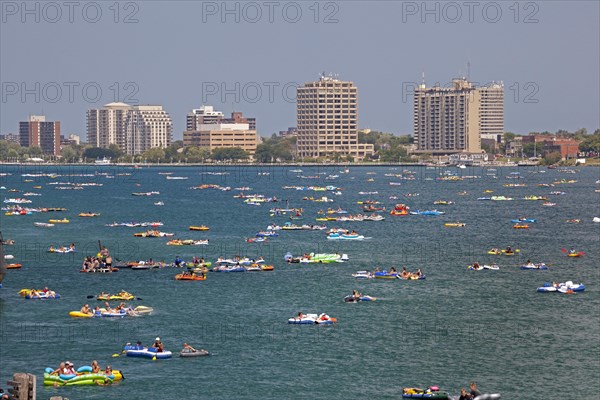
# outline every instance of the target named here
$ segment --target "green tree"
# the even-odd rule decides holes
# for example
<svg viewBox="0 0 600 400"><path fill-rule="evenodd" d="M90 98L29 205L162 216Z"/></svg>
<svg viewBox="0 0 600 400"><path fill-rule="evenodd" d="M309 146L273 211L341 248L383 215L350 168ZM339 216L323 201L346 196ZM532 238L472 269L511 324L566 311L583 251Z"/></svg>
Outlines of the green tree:
<svg viewBox="0 0 600 400"><path fill-rule="evenodd" d="M165 152L164 149L157 147L146 150L142 155L144 159L145 160L152 163L155 163L163 161L165 156Z"/></svg>
<svg viewBox="0 0 600 400"><path fill-rule="evenodd" d="M218 161L226 161L244 160L248 158L249 154L241 148L237 147L233 147L229 148L218 148L213 151L211 155L211 159Z"/></svg>
<svg viewBox="0 0 600 400"><path fill-rule="evenodd" d="M108 148L91 147L86 149L85 150L82 155L83 158L87 160L92 160L100 159L106 157L106 158L117 159L116 155L114 151Z"/></svg>
<svg viewBox="0 0 600 400"><path fill-rule="evenodd" d="M79 157L77 151L70 146L65 146L65 147L61 149L61 153L62 159L65 162L73 162L73 160L77 161Z"/></svg>
<svg viewBox="0 0 600 400"><path fill-rule="evenodd" d="M546 165L552 165L557 163L561 161L562 157L561 153L557 152L551 152L553 153L546 154L543 158L541 162L541 164Z"/></svg>
<svg viewBox="0 0 600 400"><path fill-rule="evenodd" d="M210 151L208 148L204 147L193 146L189 146L184 149L182 156L184 158L189 162L194 163L203 162L210 157Z"/></svg>

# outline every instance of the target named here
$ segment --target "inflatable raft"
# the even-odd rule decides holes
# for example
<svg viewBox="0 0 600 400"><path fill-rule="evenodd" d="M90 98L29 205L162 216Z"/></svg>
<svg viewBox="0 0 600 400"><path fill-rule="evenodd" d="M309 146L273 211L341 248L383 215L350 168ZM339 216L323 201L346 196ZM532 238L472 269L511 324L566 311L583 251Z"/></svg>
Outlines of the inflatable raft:
<svg viewBox="0 0 600 400"><path fill-rule="evenodd" d="M375 301L378 300L374 297L366 295L363 295L357 298L352 295L349 295L344 298L345 303L346 302L356 302L371 301Z"/></svg>
<svg viewBox="0 0 600 400"><path fill-rule="evenodd" d="M539 263L537 264L529 264L520 266L521 269L526 270L536 270L534 269L541 270L548 270L548 267L543 263Z"/></svg>
<svg viewBox="0 0 600 400"><path fill-rule="evenodd" d="M145 358L154 359L167 359L172 358L172 351L166 351L158 352L157 349L150 347L150 348L134 345L126 345L122 351L129 357Z"/></svg>
<svg viewBox="0 0 600 400"><path fill-rule="evenodd" d="M450 400L451 398L448 393L444 391L440 391L438 387L430 387L429 389L411 388L404 388L402 396L404 398L429 399L444 400Z"/></svg>
<svg viewBox="0 0 600 400"><path fill-rule="evenodd" d="M579 284L575 284L571 281L567 281L567 282L554 285L548 282L544 284L544 286L537 288L537 291L543 293L547 292L551 292L568 293L569 291L576 292L581 292L585 290L585 285L581 283Z"/></svg>
<svg viewBox="0 0 600 400"><path fill-rule="evenodd" d="M208 351L204 349L199 349L201 350L189 351L181 351L179 354L180 357L185 357L183 358L192 357L207 356L211 354Z"/></svg>
<svg viewBox="0 0 600 400"><path fill-rule="evenodd" d="M124 379L124 376L122 372L118 370L113 370L111 374L107 375L103 373L91 373L92 369L91 366L83 366L78 369L77 374L63 375L65 374L55 375L51 375L53 368L46 368L44 374L44 386L68 386L91 385L102 385L109 384Z"/></svg>
<svg viewBox="0 0 600 400"><path fill-rule="evenodd" d="M332 318L325 314L319 314L321 315L313 314L306 314L301 317L297 317L289 318L288 321L289 324L311 324L328 325L337 322L337 318Z"/></svg>
<svg viewBox="0 0 600 400"><path fill-rule="evenodd" d="M498 270L500 269L497 265L493 264L491 265L479 265L479 267L475 267L472 265L470 265L466 268L469 270L479 271L484 270Z"/></svg>

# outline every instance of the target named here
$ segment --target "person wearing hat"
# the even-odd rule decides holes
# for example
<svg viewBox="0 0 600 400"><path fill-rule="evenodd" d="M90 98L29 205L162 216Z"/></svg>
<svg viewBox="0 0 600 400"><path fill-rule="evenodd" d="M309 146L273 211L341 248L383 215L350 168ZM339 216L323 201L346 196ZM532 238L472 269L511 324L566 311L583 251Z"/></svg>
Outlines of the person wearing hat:
<svg viewBox="0 0 600 400"><path fill-rule="evenodd" d="M63 371L63 374L66 375L75 375L76 373L75 368L74 370L74 365L72 362L68 361L65 362L65 367Z"/></svg>
<svg viewBox="0 0 600 400"><path fill-rule="evenodd" d="M165 349L163 349L163 345L159 337L156 337L155 341L152 347L156 349L158 353L159 352L161 352Z"/></svg>

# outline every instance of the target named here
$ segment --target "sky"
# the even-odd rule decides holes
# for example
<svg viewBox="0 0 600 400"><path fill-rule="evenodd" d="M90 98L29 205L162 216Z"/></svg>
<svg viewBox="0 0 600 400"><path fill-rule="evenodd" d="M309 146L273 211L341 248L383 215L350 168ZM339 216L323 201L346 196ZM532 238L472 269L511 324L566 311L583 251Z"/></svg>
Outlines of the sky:
<svg viewBox="0 0 600 400"><path fill-rule="evenodd" d="M173 139L181 139L187 112L206 103L227 114L234 110L257 118L257 131L265 137L296 124L295 86L315 80L324 72L355 83L359 93L359 127L399 134L412 134L412 89L424 76L427 85L447 85L454 77L467 76L478 84L502 81L505 88L505 130L521 134L533 131L586 128L590 132L600 127L600 1L459 1L455 2L387 1L122 1L25 2L1 0L0 49L0 133L18 133L18 123L31 114L45 114L48 121L61 120L63 135L78 134L85 140L85 111L117 100L133 104L161 104L173 118Z"/></svg>

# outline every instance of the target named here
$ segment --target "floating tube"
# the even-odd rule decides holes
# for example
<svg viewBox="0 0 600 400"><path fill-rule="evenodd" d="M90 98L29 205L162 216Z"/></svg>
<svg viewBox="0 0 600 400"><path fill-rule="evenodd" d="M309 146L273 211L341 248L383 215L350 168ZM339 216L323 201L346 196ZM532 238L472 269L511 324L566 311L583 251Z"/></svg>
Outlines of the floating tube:
<svg viewBox="0 0 600 400"><path fill-rule="evenodd" d="M524 265L520 266L521 269L526 270L546 270L550 269L544 264L542 263L540 264L528 265Z"/></svg>
<svg viewBox="0 0 600 400"><path fill-rule="evenodd" d="M358 298L353 297L355 296L349 295L344 298L345 303L346 302L356 302L371 301L375 301L378 300L374 297L373 297L366 295L365 295Z"/></svg>
<svg viewBox="0 0 600 400"><path fill-rule="evenodd" d="M157 352L156 348L149 348L138 346L126 345L123 350L126 354L126 356L131 357L144 358L155 359L153 358L160 359L167 359L172 358L172 351L167 351Z"/></svg>
<svg viewBox="0 0 600 400"><path fill-rule="evenodd" d="M38 299L42 300L49 299L58 299L61 297L60 294L56 293L53 295L49 295L45 293L41 292L37 295L39 296L32 297L31 294L27 294L25 297L25 299Z"/></svg>
<svg viewBox="0 0 600 400"><path fill-rule="evenodd" d="M181 351L179 355L181 357L192 357L207 356L211 354L206 350L204 349L199 349L201 350L192 351L184 352L186 351Z"/></svg>

